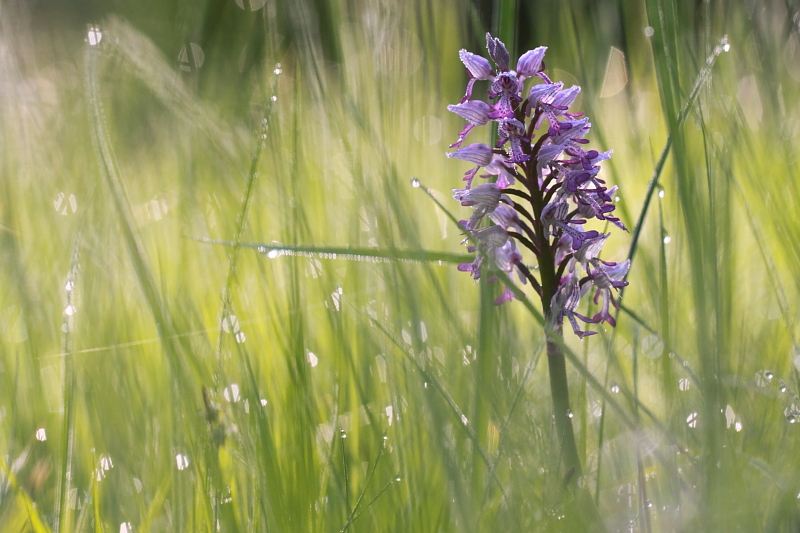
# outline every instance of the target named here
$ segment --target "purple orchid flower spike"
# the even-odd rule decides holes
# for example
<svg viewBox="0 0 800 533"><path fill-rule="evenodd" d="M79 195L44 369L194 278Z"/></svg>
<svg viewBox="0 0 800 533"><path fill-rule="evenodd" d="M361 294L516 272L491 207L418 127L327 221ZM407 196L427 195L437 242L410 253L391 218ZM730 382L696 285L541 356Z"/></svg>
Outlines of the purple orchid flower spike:
<svg viewBox="0 0 800 533"><path fill-rule="evenodd" d="M611 151L602 152L585 147L591 127L589 119L573 109L581 90L579 86L564 87L563 82L551 80L544 71L545 47L537 47L524 53L516 62L516 70L511 70L512 58L501 40L487 33L486 42L489 59L461 49L459 55L469 74L465 96L461 102L447 108L467 121L448 157L464 160L477 165L465 174L466 187L452 190L454 198L473 210L471 217L461 225L477 245L468 247L468 251L476 254L474 262L460 264L458 268L479 279L483 270L517 273L520 280L539 295L550 326L560 333L564 319L569 321L575 334L582 338L594 333L580 329L577 321L614 323L608 309L617 304L612 292L624 287L629 262L616 263L600 260L603 247L612 233L600 232L596 222L609 222L623 229L625 225L614 215L616 187L608 187L601 175L601 163L611 157ZM491 123L496 124L498 141L495 149L483 143L461 146L471 130ZM577 312L581 299L591 286L596 288L595 300L603 299L602 311L590 320ZM487 81L488 103L471 97L475 82ZM530 270L522 260L527 251L538 259L538 269ZM512 301L516 293L506 286L496 303ZM472 188L472 183L480 168L486 169L480 177L495 180ZM523 96L523 81L532 77L542 79ZM550 280L544 286L540 279ZM547 127L541 130L546 119Z"/></svg>
<svg viewBox="0 0 800 533"><path fill-rule="evenodd" d="M541 303L555 427L566 467L581 473L581 461L572 428L566 358L563 343L565 321L580 339L597 334L584 324L617 324L610 308L620 308L615 292L625 287L630 261L612 262L601 259L604 246L613 234L606 231L610 223L624 229L622 222L614 215L617 189L606 184L600 164L611 157L611 151L601 152L587 147L591 123L575 106L581 90L577 85L566 89L561 81L551 80L544 70L545 46L526 51L516 62L516 70L510 70L514 60L501 40L487 33L486 44L490 60L462 49L459 57L468 70L467 88L461 103L447 108L467 121L449 156L478 165L465 174L466 187L452 190L455 199L473 210L470 219L459 224L466 234L467 252L475 254L473 262L458 264L458 270L470 273L474 280L503 280L503 289L493 303L497 305L537 294ZM471 130L491 123L496 128L498 142L494 148L481 143L460 147ZM594 288L594 304L603 303L592 319L580 313L582 297ZM487 82L487 103L471 97L477 81ZM494 180L472 188L472 182L480 167L486 170L480 177ZM524 82L533 76L542 81L531 84L524 96ZM533 269L525 261L525 255L537 261ZM601 530L604 525L598 515L596 522ZM515 271L521 286L512 278Z"/></svg>

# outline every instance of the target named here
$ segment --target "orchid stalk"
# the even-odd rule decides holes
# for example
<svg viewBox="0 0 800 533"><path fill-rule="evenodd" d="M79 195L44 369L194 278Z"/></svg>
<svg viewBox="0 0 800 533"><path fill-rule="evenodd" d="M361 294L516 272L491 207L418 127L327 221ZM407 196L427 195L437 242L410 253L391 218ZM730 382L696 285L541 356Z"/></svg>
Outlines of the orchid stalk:
<svg viewBox="0 0 800 533"><path fill-rule="evenodd" d="M588 228L590 222L599 228L613 226L628 231L614 214L616 187L609 187L599 176L601 162L610 158L612 151L601 152L586 148L590 119L570 110L581 89L577 86L565 88L563 83L551 80L544 71L545 46L523 53L513 71L505 44L487 33L487 49L494 66L485 58L462 49L459 54L470 78L462 101L447 109L468 121L447 156L475 164L464 176L464 187L453 189L453 198L473 210L470 218L460 222L472 243L467 250L477 253L473 262L457 266L477 280L488 272L488 282L497 277L494 272L503 271L513 280L513 273L539 297L544 317L551 390L557 436L560 441L565 470L577 478L582 472L572 427L565 359L562 350L564 321L580 339L597 333L578 323L615 325L609 306L619 307L614 293L629 283L624 280L631 263L600 260L600 251L611 234ZM498 141L494 147L481 143L463 145L473 129L491 123L496 124ZM602 298L601 310L591 318L577 312L583 296L593 290L595 304ZM489 103L472 97L475 84L480 81L488 82ZM516 297L507 286L494 303L499 305ZM522 252L534 256L537 268L529 267ZM476 185L476 178L488 180Z"/></svg>

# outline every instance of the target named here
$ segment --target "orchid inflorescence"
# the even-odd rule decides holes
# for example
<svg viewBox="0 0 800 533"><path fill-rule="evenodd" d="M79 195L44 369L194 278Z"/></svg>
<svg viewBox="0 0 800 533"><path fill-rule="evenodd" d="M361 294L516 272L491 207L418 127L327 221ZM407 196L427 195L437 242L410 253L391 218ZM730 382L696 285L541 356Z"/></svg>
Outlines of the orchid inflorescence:
<svg viewBox="0 0 800 533"><path fill-rule="evenodd" d="M448 155L477 165L465 174L465 188L453 190L453 198L474 209L472 216L461 223L471 242L468 251L477 252L474 262L457 266L479 280L483 268L496 269L512 276L515 271L523 284L530 283L542 300L545 315L551 327L560 327L565 317L580 338L596 333L580 329L576 317L587 323L615 323L609 305L619 306L612 293L629 283L624 280L630 265L630 260L618 263L603 261L598 256L610 234L584 228L592 217L628 230L613 213L615 207L611 201L618 187L609 187L598 177L599 163L610 158L612 151L584 150L591 125L588 118L568 111L581 90L579 86L564 88L563 82L554 82L545 74L543 59L547 47L534 48L520 57L514 70L510 70L510 56L504 44L487 33L487 49L498 70L484 57L461 50L459 55L469 74L466 93L459 104L448 106L448 110L468 121ZM471 130L491 122L497 123L498 141L494 148L482 143L461 146ZM592 288L596 289L593 302L603 299L601 310L591 318L576 313L581 297ZM493 104L471 99L474 83L479 80L490 81L489 96ZM518 244L532 252L538 259L539 280L526 265ZM515 293L507 287L494 304L500 304L513 298ZM540 79L523 98L524 83L527 78ZM474 187L473 182L481 168L486 172L479 177L495 179ZM487 217L493 225L481 225Z"/></svg>

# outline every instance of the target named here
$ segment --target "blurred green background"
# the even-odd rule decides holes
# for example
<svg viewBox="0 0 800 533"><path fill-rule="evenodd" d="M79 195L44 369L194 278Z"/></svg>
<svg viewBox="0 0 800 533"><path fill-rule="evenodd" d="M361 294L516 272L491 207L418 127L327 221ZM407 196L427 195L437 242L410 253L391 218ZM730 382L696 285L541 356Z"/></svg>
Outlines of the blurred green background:
<svg viewBox="0 0 800 533"><path fill-rule="evenodd" d="M800 531L800 348L797 318L800 271L798 160L800 56L800 4L793 0L728 2L683 0L538 2L442 0L39 1L1 0L0 10L0 531L546 531L579 530L554 434L541 328L519 302L493 307L500 283L476 285L452 263L463 251L458 230L410 178L417 177L461 219L467 211L448 198L467 166L443 156L463 124L445 108L461 98L467 78L457 50L483 53L486 30L502 37L514 57L535 46L548 45L546 64L552 78L583 86L579 108L592 118L592 148L615 151L602 174L620 187L618 213L629 228L636 229L651 180L652 199L642 225L617 328L572 345L575 357L570 372L573 415L585 472L577 485L591 489L609 531ZM623 260L631 249L631 234L616 232L606 247L606 260ZM260 250L199 242L199 238L267 245ZM316 246L298 253L280 245ZM470 139L489 140L488 127Z"/></svg>

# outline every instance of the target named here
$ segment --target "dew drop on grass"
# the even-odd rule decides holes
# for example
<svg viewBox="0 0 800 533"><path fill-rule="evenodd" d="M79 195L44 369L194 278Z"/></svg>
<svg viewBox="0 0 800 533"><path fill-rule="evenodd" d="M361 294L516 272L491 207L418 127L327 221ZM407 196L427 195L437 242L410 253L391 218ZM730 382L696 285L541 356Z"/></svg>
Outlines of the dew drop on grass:
<svg viewBox="0 0 800 533"><path fill-rule="evenodd" d="M222 329L226 333L237 333L240 329L238 318L234 315L230 315L222 319L221 324Z"/></svg>
<svg viewBox="0 0 800 533"><path fill-rule="evenodd" d="M664 198L665 194L665 192L664 190L660 190L658 194L659 198Z"/></svg>
<svg viewBox="0 0 800 533"><path fill-rule="evenodd" d="M262 8L266 4L266 0L236 0L236 3L240 8L245 10L256 11Z"/></svg>
<svg viewBox="0 0 800 533"><path fill-rule="evenodd" d="M37 440L41 441L45 441L47 440L46 431L44 428L38 428L35 434Z"/></svg>
<svg viewBox="0 0 800 533"><path fill-rule="evenodd" d="M620 387L616 385L615 385L611 387L611 392L615 394L618 394L620 391Z"/></svg>
<svg viewBox="0 0 800 533"><path fill-rule="evenodd" d="M420 181L416 178L412 178L411 181L412 186L415 188L421 187L420 186Z"/></svg>
<svg viewBox="0 0 800 533"><path fill-rule="evenodd" d="M688 416L686 420L689 427L694 428L697 426L697 420L698 414L697 412L693 412Z"/></svg>
<svg viewBox="0 0 800 533"><path fill-rule="evenodd" d="M671 240L671 237L669 236L665 236L663 239L663 243L665 244L669 244Z"/></svg>
<svg viewBox="0 0 800 533"><path fill-rule="evenodd" d="M104 470L109 470L114 467L112 459L107 455L101 455L99 461L100 467Z"/></svg>
<svg viewBox="0 0 800 533"><path fill-rule="evenodd" d="M679 380L679 390L682 391L687 391L690 387L690 380L687 378L683 378Z"/></svg>
<svg viewBox="0 0 800 533"><path fill-rule="evenodd" d="M88 31L87 40L90 46L95 46L99 44L102 39L102 34L97 26L90 26Z"/></svg>
<svg viewBox="0 0 800 533"><path fill-rule="evenodd" d="M759 387L765 387L769 384L769 380L772 379L772 373L769 371L757 371L754 376L755 384Z"/></svg>
<svg viewBox="0 0 800 533"><path fill-rule="evenodd" d="M234 403L240 401L240 389L237 383L233 383L227 387L223 391L223 395L225 399L229 402Z"/></svg>
<svg viewBox="0 0 800 533"><path fill-rule="evenodd" d="M652 37L654 34L654 28L650 26L646 26L644 30L645 36L650 37Z"/></svg>
<svg viewBox="0 0 800 533"><path fill-rule="evenodd" d="M76 310L75 306L71 304L64 309L64 314L68 316L72 316L75 314Z"/></svg>
<svg viewBox="0 0 800 533"><path fill-rule="evenodd" d="M132 533L133 531L133 527L130 522L125 522L120 525L119 533Z"/></svg>
<svg viewBox="0 0 800 533"><path fill-rule="evenodd" d="M567 411L567 417L571 419L575 416L574 415L573 412L569 409Z"/></svg>
<svg viewBox="0 0 800 533"><path fill-rule="evenodd" d="M190 462L188 456L182 454L178 454L175 456L176 464L178 470L183 470L189 467Z"/></svg>
<svg viewBox="0 0 800 533"><path fill-rule="evenodd" d="M189 72L193 71L201 67L204 62L205 55L201 47L195 43L190 43L184 45L179 53L178 58L180 69Z"/></svg>

